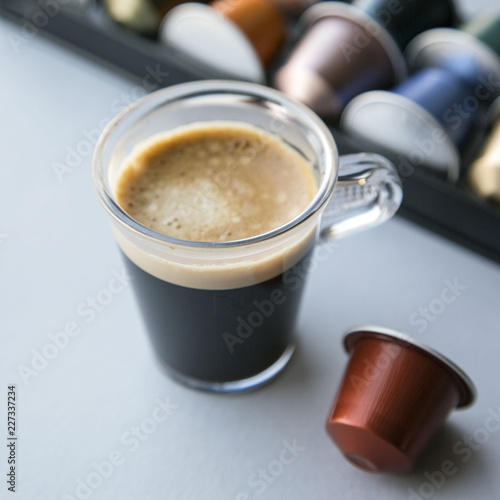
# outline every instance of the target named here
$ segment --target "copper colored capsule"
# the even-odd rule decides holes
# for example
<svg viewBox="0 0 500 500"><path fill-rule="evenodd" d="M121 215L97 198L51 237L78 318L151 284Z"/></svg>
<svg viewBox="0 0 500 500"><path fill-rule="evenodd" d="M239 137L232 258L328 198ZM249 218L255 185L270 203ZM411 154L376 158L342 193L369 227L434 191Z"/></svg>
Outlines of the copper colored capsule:
<svg viewBox="0 0 500 500"><path fill-rule="evenodd" d="M369 472L410 472L419 456L453 408L470 406L475 398L475 388L466 374L444 356L408 337L392 330L376 327L361 327L347 332L344 338L344 346L351 356L326 425L327 432L348 460L355 465Z"/></svg>
<svg viewBox="0 0 500 500"><path fill-rule="evenodd" d="M323 117L338 117L347 103L354 97L368 90L390 88L406 76L404 63L400 50L385 29L370 17L357 8L337 2L322 2L306 10L299 23L303 35L286 63L276 74L275 81L277 88L306 104Z"/></svg>
<svg viewBox="0 0 500 500"><path fill-rule="evenodd" d="M469 184L475 193L479 196L486 199L500 203L500 115L479 157L472 165L468 173L468 178Z"/></svg>
<svg viewBox="0 0 500 500"><path fill-rule="evenodd" d="M265 67L269 64L282 46L285 41L286 35L286 23L283 14L269 0L217 0L212 3L212 7L222 13L237 25L244 32L259 55L260 59Z"/></svg>
<svg viewBox="0 0 500 500"><path fill-rule="evenodd" d="M257 52L264 66L268 65L282 46L286 38L287 30L286 22L284 17L280 10L272 3L268 0L216 0L210 5L216 10L222 13L236 24L246 35Z"/></svg>
<svg viewBox="0 0 500 500"><path fill-rule="evenodd" d="M286 37L286 24L284 16L281 11L267 0L217 0L210 6L194 2L188 2L171 9L162 21L159 31L160 41L174 51L182 54L210 78L233 78L261 83L265 83L265 67L281 47Z"/></svg>

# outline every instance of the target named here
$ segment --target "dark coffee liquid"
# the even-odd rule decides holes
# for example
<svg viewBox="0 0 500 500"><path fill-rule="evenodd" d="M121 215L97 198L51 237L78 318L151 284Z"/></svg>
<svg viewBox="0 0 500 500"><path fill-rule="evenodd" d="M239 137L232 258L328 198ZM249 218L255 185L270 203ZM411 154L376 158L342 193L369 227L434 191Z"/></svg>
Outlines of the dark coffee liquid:
<svg viewBox="0 0 500 500"><path fill-rule="evenodd" d="M304 278L303 265L309 254L286 272L272 279L249 286L228 290L207 290L184 287L166 282L144 271L123 254L129 274L133 276L134 290L156 353L164 363L183 375L204 381L226 382L244 379L256 375L276 362L293 340L293 328L305 282Z"/></svg>

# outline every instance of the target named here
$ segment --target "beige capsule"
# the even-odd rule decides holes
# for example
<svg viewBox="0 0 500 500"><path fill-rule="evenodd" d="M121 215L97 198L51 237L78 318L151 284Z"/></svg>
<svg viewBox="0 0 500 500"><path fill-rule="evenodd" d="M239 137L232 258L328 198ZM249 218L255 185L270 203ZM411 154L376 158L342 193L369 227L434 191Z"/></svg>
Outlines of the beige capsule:
<svg viewBox="0 0 500 500"><path fill-rule="evenodd" d="M105 7L110 17L115 21L138 33L147 35L155 33L158 28L163 17L170 9L183 2L180 0L105 0Z"/></svg>
<svg viewBox="0 0 500 500"><path fill-rule="evenodd" d="M500 203L500 116L499 116L493 129L478 159L474 161L469 170L468 175L468 182L473 191L479 196L486 199Z"/></svg>

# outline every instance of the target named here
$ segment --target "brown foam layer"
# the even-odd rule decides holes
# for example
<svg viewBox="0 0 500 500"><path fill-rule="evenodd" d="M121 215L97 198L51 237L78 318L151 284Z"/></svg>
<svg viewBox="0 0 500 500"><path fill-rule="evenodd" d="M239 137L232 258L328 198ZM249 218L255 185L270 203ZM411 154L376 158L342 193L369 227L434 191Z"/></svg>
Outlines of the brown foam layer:
<svg viewBox="0 0 500 500"><path fill-rule="evenodd" d="M179 239L210 242L239 240L265 233L283 225L297 216L309 205L316 192L316 183L311 168L299 154L281 142L268 135L249 128L237 128L225 125L195 128L178 133L159 137L130 156L120 178L116 193L119 204L138 222L156 231Z"/></svg>
<svg viewBox="0 0 500 500"><path fill-rule="evenodd" d="M156 231L184 240L207 241L223 241L238 240L265 233L288 222L304 211L315 195L317 186L312 167L294 150L271 136L252 127L220 122L209 126L199 124L156 136L135 148L125 161L116 188L117 201L134 219ZM190 248L183 245L170 245L141 237L118 226L116 231L117 241L127 256L143 269L161 279L184 286L207 289L227 289L250 285L273 278L298 262L313 245L315 234L315 220L268 241L234 248Z"/></svg>

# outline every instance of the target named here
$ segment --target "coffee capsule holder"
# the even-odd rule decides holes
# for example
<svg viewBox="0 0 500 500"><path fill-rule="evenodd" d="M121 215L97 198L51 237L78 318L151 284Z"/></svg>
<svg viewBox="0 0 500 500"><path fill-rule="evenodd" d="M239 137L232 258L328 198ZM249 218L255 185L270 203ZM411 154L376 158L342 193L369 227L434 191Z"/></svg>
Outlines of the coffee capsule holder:
<svg viewBox="0 0 500 500"><path fill-rule="evenodd" d="M266 10L267 16L243 25L237 9L249 8L250 0L229 0L228 7L216 9L209 5L217 2L195 4L199 22L207 24L209 31L215 24L221 32L233 33L227 45L238 48L242 58L253 59L253 63L243 64L243 73L234 72L234 66L222 60L218 67L205 58L190 57L183 48L172 43L162 44L157 33L151 34L150 22L143 34L126 27L127 15L120 23L112 20L105 4L108 0L78 0L59 3L57 12L43 9L43 3L35 0L0 0L0 15L23 25L22 36L10 43L23 43L35 32L63 41L138 78L138 83L149 91L179 83L201 79L237 79L242 78L272 85L278 71L291 56L300 39L300 15L314 4L315 0L258 0L275 6ZM440 172L425 164L416 166L406 157L386 151L386 155L396 164L403 182L404 196L400 214L444 236L495 260L500 262L500 206L497 201L500 181L500 175L493 166L500 155L488 135L500 115L500 104L474 126L475 132L461 149L459 175ZM440 5L439 9L420 9L429 14L426 19L409 27L408 22L415 18L411 10L384 17L383 0L357 0L352 3L361 12L360 19L374 18L369 27L374 33L378 29L391 35L410 63L410 72L438 65L443 47L452 50L468 47L469 53L479 54L486 71L500 71L500 56L494 58L500 48L499 11L481 19L463 23L455 12L452 0L419 0L426 5ZM340 129L339 116L325 117L342 154L373 150L371 141L364 141L360 134L355 137ZM269 45L257 47L255 27L263 22L267 26L281 24L280 17L285 18L289 28L286 37L282 34ZM170 10L166 17L175 15L174 10L187 8L179 1L147 0L150 9ZM126 7L134 7L134 0L123 0ZM427 30L420 34L415 33L415 26ZM392 89L372 88L376 92L387 92ZM346 4L336 4L339 10L345 11ZM196 48L191 47L192 56L196 54ZM418 118L425 116L419 109ZM407 4L413 9L414 0Z"/></svg>

